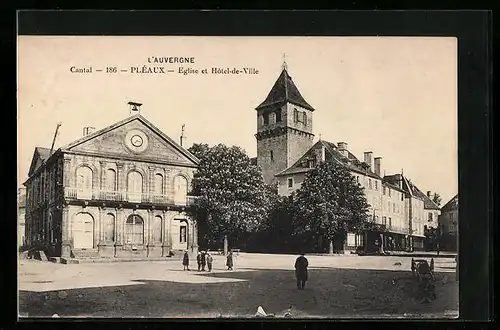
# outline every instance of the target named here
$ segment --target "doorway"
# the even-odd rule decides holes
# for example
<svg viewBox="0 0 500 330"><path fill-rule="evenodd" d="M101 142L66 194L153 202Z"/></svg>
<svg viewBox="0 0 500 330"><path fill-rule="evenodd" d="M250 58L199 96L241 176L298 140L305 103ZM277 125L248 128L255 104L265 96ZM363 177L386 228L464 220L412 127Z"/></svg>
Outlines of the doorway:
<svg viewBox="0 0 500 330"><path fill-rule="evenodd" d="M73 229L73 247L76 249L92 249L94 246L94 219L90 214L86 213L78 213L75 218Z"/></svg>

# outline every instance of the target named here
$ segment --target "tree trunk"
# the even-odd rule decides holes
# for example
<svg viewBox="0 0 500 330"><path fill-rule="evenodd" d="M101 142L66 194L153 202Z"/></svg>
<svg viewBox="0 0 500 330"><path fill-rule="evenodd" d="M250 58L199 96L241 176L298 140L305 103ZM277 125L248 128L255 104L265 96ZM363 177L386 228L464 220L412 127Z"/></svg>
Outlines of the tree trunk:
<svg viewBox="0 0 500 330"><path fill-rule="evenodd" d="M332 240L330 240L329 243L329 254L333 254L334 250L333 249L334 244Z"/></svg>
<svg viewBox="0 0 500 330"><path fill-rule="evenodd" d="M224 255L227 255L228 253L228 242L227 235L224 235Z"/></svg>

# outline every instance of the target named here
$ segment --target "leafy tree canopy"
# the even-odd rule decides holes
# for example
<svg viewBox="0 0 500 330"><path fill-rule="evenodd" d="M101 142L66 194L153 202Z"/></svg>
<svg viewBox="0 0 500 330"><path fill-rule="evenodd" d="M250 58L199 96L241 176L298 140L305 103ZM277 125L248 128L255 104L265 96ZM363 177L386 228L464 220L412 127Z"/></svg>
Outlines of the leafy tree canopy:
<svg viewBox="0 0 500 330"><path fill-rule="evenodd" d="M438 206L442 206L441 205L442 200L440 194L438 193L434 193L434 194L432 199L434 203Z"/></svg>
<svg viewBox="0 0 500 330"><path fill-rule="evenodd" d="M358 232L366 228L368 221L368 213L369 206L366 200L363 189L356 181L347 168L340 164L332 162L323 162L308 173L300 189L296 192L294 216L295 226L299 233L311 232L332 240L340 235L344 235L348 231Z"/></svg>
<svg viewBox="0 0 500 330"><path fill-rule="evenodd" d="M195 144L188 150L200 159L199 167L193 179L192 195L199 196L192 215L200 222L204 222L205 227L214 240L218 239L222 236L227 235L231 236L239 233L258 230L263 221L268 216L275 193L272 188L265 185L262 174L258 167L251 164L250 159L246 154L244 150L236 146L230 147L220 144L210 147L205 144Z"/></svg>

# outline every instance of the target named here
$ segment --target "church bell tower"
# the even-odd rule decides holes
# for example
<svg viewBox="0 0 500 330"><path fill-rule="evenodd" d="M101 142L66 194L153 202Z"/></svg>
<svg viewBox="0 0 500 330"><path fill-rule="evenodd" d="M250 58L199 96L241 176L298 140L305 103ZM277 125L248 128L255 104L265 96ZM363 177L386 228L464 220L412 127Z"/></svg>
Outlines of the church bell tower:
<svg viewBox="0 0 500 330"><path fill-rule="evenodd" d="M257 163L262 169L265 182L269 184L275 183L275 175L293 165L303 154L309 150L313 143L314 134L312 132L312 116L314 108L305 101L289 74L287 65L284 60L281 73L264 101L256 108L257 116L257 131L255 135L257 142Z"/></svg>

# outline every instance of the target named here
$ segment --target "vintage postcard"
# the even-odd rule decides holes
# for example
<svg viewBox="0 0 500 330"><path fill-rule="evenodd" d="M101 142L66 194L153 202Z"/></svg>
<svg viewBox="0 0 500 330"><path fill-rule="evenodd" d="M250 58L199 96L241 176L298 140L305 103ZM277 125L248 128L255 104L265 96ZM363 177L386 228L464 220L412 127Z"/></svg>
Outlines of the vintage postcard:
<svg viewBox="0 0 500 330"><path fill-rule="evenodd" d="M238 37L154 36L41 36L18 36L18 236L19 248L18 299L20 320L27 317L266 318L452 318L458 317L458 282L457 39L450 37Z"/></svg>

